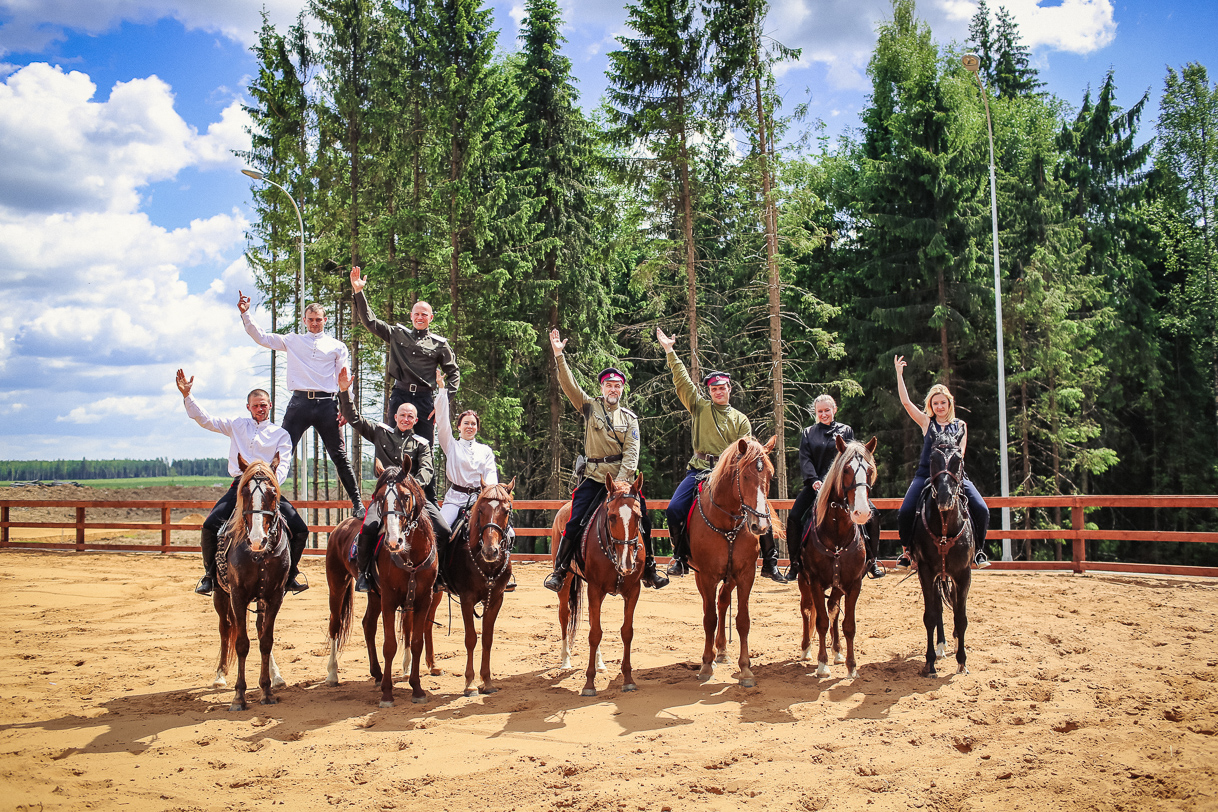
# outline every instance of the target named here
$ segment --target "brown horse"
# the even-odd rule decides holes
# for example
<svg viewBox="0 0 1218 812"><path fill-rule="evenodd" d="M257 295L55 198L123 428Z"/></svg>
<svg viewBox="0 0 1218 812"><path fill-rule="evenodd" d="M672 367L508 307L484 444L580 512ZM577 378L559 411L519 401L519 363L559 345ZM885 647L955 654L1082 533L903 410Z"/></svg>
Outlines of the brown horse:
<svg viewBox="0 0 1218 812"><path fill-rule="evenodd" d="M581 538L582 566L568 575L559 594L559 624L562 635L562 668L570 668L570 652L580 616L583 584L587 582L589 626L589 663L581 696L596 696L594 672L605 670L600 648L602 638L601 609L605 595L622 595L625 603L623 625L621 631L624 650L622 663L623 693L638 690L632 675L631 652L634 613L640 594L644 560L641 541L642 511L641 502L643 477L640 473L632 484L606 477L606 498L592 514ZM569 501L558 513L552 527L552 551L557 551L563 530L569 518L571 507Z"/></svg>
<svg viewBox="0 0 1218 812"><path fill-rule="evenodd" d="M760 537L771 527L781 537L781 524L774 516L766 495L775 469L769 458L777 439L773 437L763 446L755 437L742 438L723 452L711 474L700 490L688 524L692 568L696 571L696 582L703 601L705 644L698 680L705 681L713 676L715 662L726 663L726 617L733 587L737 593L737 628L740 640L739 681L743 687L754 687L755 679L750 669L748 638L750 626L749 597L756 574ZM718 594L716 613L716 587Z"/></svg>
<svg viewBox="0 0 1218 812"><path fill-rule="evenodd" d="M943 656L943 603L947 602L953 609L954 633L957 643L957 673L968 674L964 638L968 623L966 605L971 582L971 567L974 555L974 534L963 486L965 476L962 452L954 439L944 436L934 444L930 457L930 476L919 498L911 554L916 563L924 600L923 620L927 633L926 663L920 674L933 678L938 676L935 667L936 656ZM940 640L939 647L934 646L936 629Z"/></svg>
<svg viewBox="0 0 1218 812"><path fill-rule="evenodd" d="M459 538L455 534L446 553L445 584L450 593L459 599L464 623L467 656L464 695L490 694L499 690L492 685L490 660L496 620L502 606L504 593L512 574L508 532L511 521L515 478L506 484L485 485L468 512ZM479 635L476 625L475 608L478 603L483 603L482 632L481 684L475 683L474 654ZM429 635L438 601L432 607L427 625Z"/></svg>
<svg viewBox="0 0 1218 812"><path fill-rule="evenodd" d="M353 618L354 582L358 575L357 564L352 554L362 529L362 520L352 517L339 524L329 536L326 555L326 570L329 589L329 616L328 635L330 654L327 664L326 685L338 686L338 656L348 639ZM378 585L374 584L367 596L367 605L361 622L368 654L370 676L376 681L382 681L383 674L376 646L377 621L381 613L381 597ZM429 622L424 633L425 656L429 673L434 676L441 673L435 664L432 628ZM381 488L379 484L371 502L379 507L377 515L385 515L385 498L389 488ZM385 471L379 460L375 463L378 479ZM434 597L432 613L440 598L438 594Z"/></svg>
<svg viewBox="0 0 1218 812"><path fill-rule="evenodd" d="M803 660L811 659L811 620L813 609L819 640L817 678L830 676L826 646L826 635L831 627L835 663L845 662L850 677L858 677L854 653L855 609L865 573L866 553L861 528L871 519L870 490L876 478L876 465L872 456L878 440L874 437L865 445L854 441L847 444L839 434L836 439L838 454L817 495L813 521L807 523L802 549L802 565L798 577L801 596L800 612L803 630L801 646ZM841 625L846 637L846 657L842 656L839 629L841 601L845 596L845 617Z"/></svg>
<svg viewBox="0 0 1218 812"><path fill-rule="evenodd" d="M238 661L238 677L230 712L247 709L245 665L250 646L247 624L248 605L255 600L258 604L257 629L261 659L260 686L263 693L262 705L276 704L272 689L285 684L273 659L274 624L283 599L290 567L289 535L278 508L280 492L275 473L279 458L278 453L269 465L261 461L248 462L238 454L238 463L242 473L233 514L220 532L217 560L218 587L213 594L213 603L219 619L220 651L214 687L225 687L230 652L235 649Z"/></svg>

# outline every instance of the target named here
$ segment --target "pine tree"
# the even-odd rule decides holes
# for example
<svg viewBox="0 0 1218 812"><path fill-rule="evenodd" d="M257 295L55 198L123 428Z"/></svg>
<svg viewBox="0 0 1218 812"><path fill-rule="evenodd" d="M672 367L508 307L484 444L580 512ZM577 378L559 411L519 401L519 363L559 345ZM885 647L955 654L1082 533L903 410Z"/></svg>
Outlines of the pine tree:
<svg viewBox="0 0 1218 812"><path fill-rule="evenodd" d="M997 16L997 25L994 40L995 57L992 78L992 85L1000 98L1014 98L1032 93L1045 84L1038 79L1038 71L1030 66L1031 58L1030 50L1024 45L1016 22L1005 7L1000 7Z"/></svg>
<svg viewBox="0 0 1218 812"><path fill-rule="evenodd" d="M968 35L966 43L978 57L980 62L979 72L987 87L992 87L995 81L996 47L995 35L991 22L989 9L986 0L979 0L978 9L970 21Z"/></svg>

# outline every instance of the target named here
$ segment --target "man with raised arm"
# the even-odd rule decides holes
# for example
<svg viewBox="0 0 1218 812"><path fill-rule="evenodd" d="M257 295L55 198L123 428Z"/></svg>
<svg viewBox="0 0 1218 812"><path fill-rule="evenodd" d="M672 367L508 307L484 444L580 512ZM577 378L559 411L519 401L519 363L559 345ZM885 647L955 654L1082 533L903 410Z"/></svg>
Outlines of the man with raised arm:
<svg viewBox="0 0 1218 812"><path fill-rule="evenodd" d="M460 375L452 349L447 340L429 331L434 314L430 304L424 301L416 302L411 311L411 328L401 324L391 325L375 317L363 292L368 279L360 276L360 267L353 267L350 276L354 297L354 312L362 325L389 345L389 354L386 371L396 380L389 399L388 414L395 414L401 404L407 402L415 404L419 418L415 433L434 443L434 404L433 387L437 368L443 369L450 397L459 389Z"/></svg>
<svg viewBox="0 0 1218 812"><path fill-rule="evenodd" d="M354 430L373 444L376 458L384 468L400 466L404 457L409 457L411 464L410 474L423 488L427 498L424 508L434 527L439 561L444 561L443 557L451 532L435 503L434 488L434 467L432 451L429 442L412 431L418 420L417 408L411 403L403 403L394 414L394 425L369 421L359 415L352 402L349 393L351 379L345 369L338 375L340 412ZM375 503L366 515L356 548L359 575L356 585L356 591L365 592L369 590L368 569L372 560L372 553L381 529L382 519L377 513L378 508Z"/></svg>
<svg viewBox="0 0 1218 812"><path fill-rule="evenodd" d="M688 516L698 492L698 483L703 474L713 469L723 451L738 440L751 435L751 423L746 415L730 405L731 385L730 374L719 371L710 372L703 380L710 397L701 395L674 349L676 338L668 336L657 326L657 339L664 351L679 399L692 416L692 435L693 455L688 462L687 471L670 500L666 513L673 546L673 558L668 570L668 575L681 576L688 572L689 545L686 530ZM776 547L771 529L760 539L763 560L761 574L779 583L788 583L778 569Z"/></svg>
<svg viewBox="0 0 1218 812"><path fill-rule="evenodd" d="M305 308L304 317L307 333L282 335L263 331L253 320L249 313L250 299L239 292L238 306L246 332L260 345L287 354L287 386L293 393L282 419L282 427L289 434L293 451L307 428L315 428L336 468L339 479L352 502L354 516L363 517L364 508L351 465L348 459L338 417L338 374L349 369L349 351L344 343L324 333L326 318L325 310L320 304L312 303Z"/></svg>
<svg viewBox="0 0 1218 812"><path fill-rule="evenodd" d="M544 587L558 592L567 576L584 526L592 513L608 494L604 480L607 474L619 481L632 482L636 477L640 452L639 422L636 415L621 405L625 376L619 369L609 367L598 375L602 396L594 398L585 393L575 380L566 362L563 351L567 342L561 339L557 328L549 333L561 388L585 420L584 454L587 458L583 477L571 497L572 509L556 555L555 570L544 580ZM642 583L658 589L668 585L668 579L657 572L652 550L650 517L644 497L638 494L643 509L641 533L646 555Z"/></svg>
<svg viewBox="0 0 1218 812"><path fill-rule="evenodd" d="M194 377L187 379L182 369L177 369L176 385L183 396L186 413L203 428L228 436L230 440L228 472L234 478L230 488L213 507L202 528L201 543L205 572L195 589L197 594L210 595L215 586L218 533L232 513L236 500L241 471L237 455L250 462L259 461L271 464L279 456L275 475L280 486L286 478L291 464L292 442L287 432L269 420L271 403L268 393L261 389L254 389L247 396L246 406L251 416L226 419L211 417L191 395ZM308 528L288 500L281 495L278 509L286 521L290 537L291 568L286 589L294 594L308 589L308 584L299 582L299 561L307 542Z"/></svg>

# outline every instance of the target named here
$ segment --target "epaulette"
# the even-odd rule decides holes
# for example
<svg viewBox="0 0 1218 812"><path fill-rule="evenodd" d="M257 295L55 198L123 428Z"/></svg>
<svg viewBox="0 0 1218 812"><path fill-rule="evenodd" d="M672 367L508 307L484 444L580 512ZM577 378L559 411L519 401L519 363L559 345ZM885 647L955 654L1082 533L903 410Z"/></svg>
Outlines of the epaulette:
<svg viewBox="0 0 1218 812"><path fill-rule="evenodd" d="M412 435L416 441L422 445L422 446L427 447L430 445L430 442L424 437L416 433Z"/></svg>
<svg viewBox="0 0 1218 812"><path fill-rule="evenodd" d="M624 414L637 420L638 418L637 414L627 408L623 406L619 406L619 408Z"/></svg>
<svg viewBox="0 0 1218 812"><path fill-rule="evenodd" d="M430 333L429 336L435 339L441 343L447 344L448 340L444 337L434 333Z"/></svg>
<svg viewBox="0 0 1218 812"><path fill-rule="evenodd" d="M378 422L378 427L382 428L391 433L394 431L394 427L387 424L383 422Z"/></svg>

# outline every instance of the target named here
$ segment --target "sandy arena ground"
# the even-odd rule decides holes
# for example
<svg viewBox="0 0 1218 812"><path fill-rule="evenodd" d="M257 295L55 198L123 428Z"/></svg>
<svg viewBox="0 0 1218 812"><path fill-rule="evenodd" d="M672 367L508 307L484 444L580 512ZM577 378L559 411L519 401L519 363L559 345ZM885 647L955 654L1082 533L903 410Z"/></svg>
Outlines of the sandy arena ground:
<svg viewBox="0 0 1218 812"><path fill-rule="evenodd" d="M275 706L259 706L255 688L249 712L228 712L233 691L211 689L218 642L212 602L190 592L201 567L193 555L0 552L0 637L9 641L0 673L0 777L4 809L287 809L586 810L872 809L995 810L1218 810L1218 650L1215 646L1218 584L1176 578L979 572L973 584L968 642L970 675L956 675L949 660L936 680L919 677L924 644L916 579L868 581L860 601L859 678L847 679L842 664L821 681L798 659L797 590L759 581L753 603L754 690L738 687L727 664L705 685L694 678L701 647L700 610L692 578L643 595L634 646L638 693L620 692L620 600L607 601L606 672L598 677L599 697L581 698L587 637L577 649L578 670L559 671L555 597L541 587L542 564L518 565L519 590L506 598L493 658L498 694L465 698L459 613L453 637L435 629L441 676L424 676L428 704L412 706L406 685L393 709L380 709L357 628L341 662L341 687L325 687L327 603L322 559L305 560L313 590L287 600L278 626L277 659L288 682Z"/></svg>

